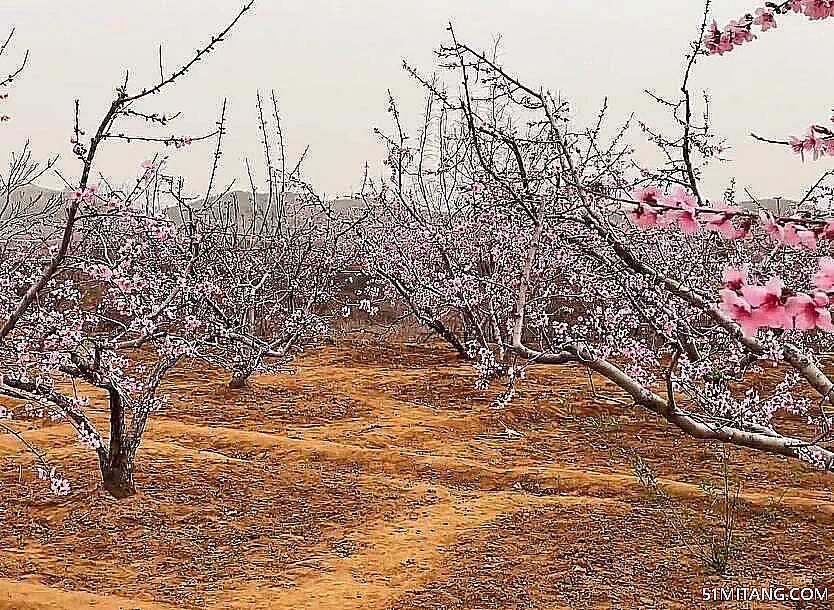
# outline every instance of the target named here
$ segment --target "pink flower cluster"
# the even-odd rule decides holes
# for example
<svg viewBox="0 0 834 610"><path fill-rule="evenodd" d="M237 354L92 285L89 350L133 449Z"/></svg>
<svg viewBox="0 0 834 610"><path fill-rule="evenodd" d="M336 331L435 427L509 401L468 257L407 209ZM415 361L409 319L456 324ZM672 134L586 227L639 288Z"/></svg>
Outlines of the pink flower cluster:
<svg viewBox="0 0 834 610"><path fill-rule="evenodd" d="M738 239L746 237L755 224L759 224L767 235L776 242L796 248L817 249L819 239L834 240L834 218L824 221L811 221L804 219L788 219L776 217L769 212L761 211L757 214L745 211L738 207L719 202L709 207L698 207L693 197L679 188L671 195L667 195L655 187L637 188L632 194L636 202L624 206L626 216L639 227L666 227L676 222L683 233L694 233L702 229L715 232L728 239Z"/></svg>
<svg viewBox="0 0 834 610"><path fill-rule="evenodd" d="M676 222L683 233L694 233L704 229L718 233L729 239L745 238L752 222L742 213L740 208L729 206L724 202L720 202L708 209L697 207L695 199L680 187L671 195L667 195L655 187L637 188L633 193L636 203L625 205L625 215L639 227L666 227ZM733 222L733 218L739 216L744 220L738 225ZM699 217L706 222L702 228Z"/></svg>
<svg viewBox="0 0 834 610"><path fill-rule="evenodd" d="M719 292L721 300L719 309L739 324L746 336L755 336L759 328L774 328L808 330L818 329L834 333L834 328L829 307L834 296L834 258L820 258L820 269L813 277L813 283L816 289L812 293L794 292L787 288L780 278L770 278L763 286L748 283L747 266L726 268L723 278L725 287Z"/></svg>
<svg viewBox="0 0 834 610"><path fill-rule="evenodd" d="M819 125L811 125L808 129L806 136L803 138L792 137L789 144L794 152L801 155L804 161L805 153L812 153L814 161L825 155L834 156L834 133L829 128ZM834 122L834 116L831 120Z"/></svg>
<svg viewBox="0 0 834 610"><path fill-rule="evenodd" d="M61 496L69 494L70 488L69 482L65 479L57 475L55 467L53 467L48 471L42 467L38 467L37 470L39 479L44 481L49 480L51 490L54 495Z"/></svg>
<svg viewBox="0 0 834 610"><path fill-rule="evenodd" d="M71 197L73 202L83 201L87 203L92 203L95 197L97 190L97 185L94 184L89 186L82 190L81 189L77 189L73 192Z"/></svg>
<svg viewBox="0 0 834 610"><path fill-rule="evenodd" d="M152 160L146 160L141 163L140 168L143 171L139 181L141 185L146 186L150 183L153 178L157 175L159 168Z"/></svg>
<svg viewBox="0 0 834 610"><path fill-rule="evenodd" d="M809 19L814 20L823 19L829 17L834 16L834 0L792 0L786 3L791 10L804 13Z"/></svg>
<svg viewBox="0 0 834 610"><path fill-rule="evenodd" d="M82 428L78 430L78 441L81 445L90 449L96 450L102 446L102 441L98 433L91 429Z"/></svg>
<svg viewBox="0 0 834 610"><path fill-rule="evenodd" d="M766 3L765 7L757 8L754 15L748 13L738 20L732 20L722 30L714 21L704 36L703 43L708 53L720 55L731 50L735 47L755 39L754 27L758 27L762 32L777 27L776 15L791 12L802 13L813 21L834 16L834 0L789 0L780 4Z"/></svg>
<svg viewBox="0 0 834 610"><path fill-rule="evenodd" d="M173 338L166 335L159 346L159 353L168 358L176 358L182 356L188 356L193 354L193 348L185 341L179 338Z"/></svg>

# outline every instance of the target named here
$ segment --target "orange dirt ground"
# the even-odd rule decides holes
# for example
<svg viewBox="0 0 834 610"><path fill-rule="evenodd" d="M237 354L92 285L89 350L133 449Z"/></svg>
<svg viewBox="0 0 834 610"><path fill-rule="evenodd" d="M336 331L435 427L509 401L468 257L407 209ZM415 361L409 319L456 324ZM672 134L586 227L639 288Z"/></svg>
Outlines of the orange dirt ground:
<svg viewBox="0 0 834 610"><path fill-rule="evenodd" d="M736 554L728 576L716 576L694 553L705 544L692 522L717 531L716 509L703 486L722 481L718 446L692 440L638 409L592 396L584 369L540 368L531 372L513 403L502 411L491 410L489 397L473 388L473 372L437 347L344 342L310 350L297 360L297 372L254 379L249 389L227 391L224 374L181 366L166 382L175 392L171 407L152 418L136 463L139 495L119 503L99 491L94 454L79 447L67 425L14 421L73 482L69 497L53 498L32 473L32 459L14 437L0 434L0 610L20 609L335 608L439 609L476 608L702 608L701 587L828 585L834 600L834 564L831 560L834 479L795 462L736 449L730 452L730 479L742 483ZM672 509L664 509L637 484L633 464L634 449L648 462L672 497ZM830 604L724 603L709 607L814 608ZM618 396L610 386L595 378L596 391L609 398ZM507 436L504 424L525 436Z"/></svg>

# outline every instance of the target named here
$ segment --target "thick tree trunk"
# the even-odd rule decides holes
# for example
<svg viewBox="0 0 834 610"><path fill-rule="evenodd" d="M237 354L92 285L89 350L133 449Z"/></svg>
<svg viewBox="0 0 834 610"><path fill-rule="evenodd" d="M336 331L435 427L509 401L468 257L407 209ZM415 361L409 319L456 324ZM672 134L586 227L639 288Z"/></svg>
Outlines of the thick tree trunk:
<svg viewBox="0 0 834 610"><path fill-rule="evenodd" d="M135 495L136 491L134 480L134 460L135 452L129 449L111 457L107 464L103 465L102 472L103 487L110 495L117 499L123 499Z"/></svg>
<svg viewBox="0 0 834 610"><path fill-rule="evenodd" d="M228 383L228 388L233 390L238 389L242 389L247 387L247 382L249 375L242 371L234 371Z"/></svg>
<svg viewBox="0 0 834 610"><path fill-rule="evenodd" d="M99 443L97 449L103 488L114 498L121 499L135 495L134 471L135 455L140 445L150 412L154 404L155 393L165 373L176 365L181 356L164 358L147 377L145 390L132 405L132 423L128 430L126 419L125 399L118 386L108 379L101 376L96 369L92 370L83 365L79 365L82 371L86 371L88 381L107 390L110 425L110 435L109 444Z"/></svg>
<svg viewBox="0 0 834 610"><path fill-rule="evenodd" d="M250 359L245 360L233 369L231 378L228 384L228 388L232 390L246 389L248 380L255 368L251 360L252 354L250 354ZM251 336L255 335L254 329L256 320L255 309L253 306L248 306L245 316L245 333ZM256 289L252 288L251 299L254 300ZM253 343L252 350L257 349Z"/></svg>
<svg viewBox="0 0 834 610"><path fill-rule="evenodd" d="M231 377L228 383L228 388L233 390L246 388L248 380L253 372L254 367L245 364L233 369Z"/></svg>
<svg viewBox="0 0 834 610"><path fill-rule="evenodd" d="M122 499L134 495L136 491L134 480L134 461L139 442L139 437L133 439L127 432L125 422L125 413L123 400L118 390L112 386L108 388L110 416L110 443L108 448L99 452L99 461L102 478L103 487L110 495L117 499Z"/></svg>

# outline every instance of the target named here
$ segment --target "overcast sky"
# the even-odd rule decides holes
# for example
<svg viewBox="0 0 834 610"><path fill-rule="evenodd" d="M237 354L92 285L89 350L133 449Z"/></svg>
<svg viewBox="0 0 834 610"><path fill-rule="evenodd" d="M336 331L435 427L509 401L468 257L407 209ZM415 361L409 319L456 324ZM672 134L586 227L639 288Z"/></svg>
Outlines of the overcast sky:
<svg viewBox="0 0 834 610"><path fill-rule="evenodd" d="M504 65L531 83L563 93L581 113L592 114L607 94L614 119L624 120L632 110L651 124L663 116L643 92L645 88L672 95L678 85L687 43L696 34L703 5L698 0L421 0L257 0L254 11L244 18L225 44L175 87L143 108L151 111L184 113L174 132L194 135L213 128L223 96L229 99L229 133L220 176L245 188L243 157L260 161L254 102L256 90L277 90L291 154L310 146L305 176L332 197L357 190L366 160L376 167L384 151L371 132L375 126L388 128L386 88L399 99L402 112L416 124L422 107L423 91L400 68L403 59L429 72L433 69L433 50L446 39L445 25L452 20L459 36L476 46L487 48L500 33ZM162 43L167 67L189 57L219 25L225 24L241 6L233 0L2 0L0 27L17 27L16 45L0 62L0 73L7 73L26 48L30 49L30 64L0 108L14 119L0 127L0 155L4 160L28 138L36 155L62 154L61 169L70 181L77 180L77 165L69 151L74 99L80 99L83 125L93 130L127 68L135 85L151 83L157 74L157 46ZM813 23L793 14L782 19L778 28L726 56L708 58L699 65L696 84L710 89L714 127L729 139L734 166L709 181L718 190L730 173L759 196L795 195L823 169L834 165L830 159L804 165L786 150L753 142L747 134L752 130L777 138L801 134L810 122L826 122L834 102L831 77L834 52L834 20ZM101 151L99 170L128 178L153 149L115 142ZM172 154L171 168L185 175L195 188L202 188L211 156L211 144L199 144ZM721 24L757 6L746 0L714 0L713 13Z"/></svg>

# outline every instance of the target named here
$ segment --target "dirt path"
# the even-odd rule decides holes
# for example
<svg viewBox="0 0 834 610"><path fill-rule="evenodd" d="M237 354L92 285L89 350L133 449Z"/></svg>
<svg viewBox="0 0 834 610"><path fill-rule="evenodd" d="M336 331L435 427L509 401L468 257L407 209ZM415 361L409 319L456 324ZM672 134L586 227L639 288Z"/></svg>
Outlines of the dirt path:
<svg viewBox="0 0 834 610"><path fill-rule="evenodd" d="M596 499L559 498L519 498L517 494L498 493L466 499L450 497L418 514L384 525L360 530L352 536L354 541L369 550L347 558L330 560L325 571L319 565L295 571L296 576L293 588L264 590L256 587L247 594L239 590L222 600L222 605L256 608L319 608L323 610L342 608L370 609L386 607L407 591L423 585L435 578L443 566L443 548L455 542L461 534L469 530L485 527L498 516L524 508L554 504L582 507L596 503L615 504L611 501Z"/></svg>

